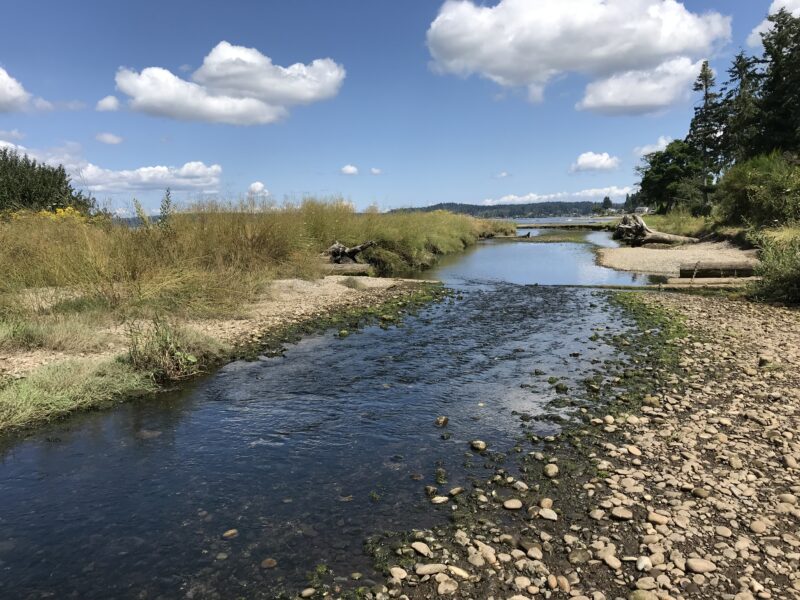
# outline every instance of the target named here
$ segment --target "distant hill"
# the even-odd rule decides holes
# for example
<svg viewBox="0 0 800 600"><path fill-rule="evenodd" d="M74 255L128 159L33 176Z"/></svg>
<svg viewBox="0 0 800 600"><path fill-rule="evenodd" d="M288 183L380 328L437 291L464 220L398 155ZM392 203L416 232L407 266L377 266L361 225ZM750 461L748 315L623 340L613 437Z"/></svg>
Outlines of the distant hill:
<svg viewBox="0 0 800 600"><path fill-rule="evenodd" d="M535 218L573 216L590 216L600 209L600 203L585 201L580 202L547 202L523 204L483 205L478 205L455 203L441 203L429 206L403 209L398 209L391 212L428 212L438 210L442 210L484 218ZM616 209L622 205L615 205Z"/></svg>

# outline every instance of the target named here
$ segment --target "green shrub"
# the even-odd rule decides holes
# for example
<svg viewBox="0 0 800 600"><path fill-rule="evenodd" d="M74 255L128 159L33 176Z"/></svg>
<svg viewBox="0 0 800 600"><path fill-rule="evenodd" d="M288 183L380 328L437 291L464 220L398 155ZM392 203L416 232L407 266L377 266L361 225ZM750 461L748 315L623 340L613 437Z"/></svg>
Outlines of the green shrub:
<svg viewBox="0 0 800 600"><path fill-rule="evenodd" d="M158 382L175 381L192 377L205 371L224 351L221 345L214 340L187 329L175 326L158 318L154 318L151 323L145 324L137 322L129 324L128 333L129 340L128 361L136 371L150 374L153 379Z"/></svg>
<svg viewBox="0 0 800 600"><path fill-rule="evenodd" d="M15 210L55 210L59 208L73 207L83 212L87 212L94 207L94 200L75 190L63 166L56 167L41 163L10 148L0 148L0 212Z"/></svg>
<svg viewBox="0 0 800 600"><path fill-rule="evenodd" d="M716 193L719 215L724 222L738 224L747 224L758 226L789 223L800 219L800 167L796 159L777 153L760 156L733 166L724 176L720 182Z"/></svg>
<svg viewBox="0 0 800 600"><path fill-rule="evenodd" d="M761 261L756 273L763 278L756 287L756 295L764 299L794 304L800 304L800 236L787 239L777 239L767 233L762 233L755 236L755 242L761 247Z"/></svg>

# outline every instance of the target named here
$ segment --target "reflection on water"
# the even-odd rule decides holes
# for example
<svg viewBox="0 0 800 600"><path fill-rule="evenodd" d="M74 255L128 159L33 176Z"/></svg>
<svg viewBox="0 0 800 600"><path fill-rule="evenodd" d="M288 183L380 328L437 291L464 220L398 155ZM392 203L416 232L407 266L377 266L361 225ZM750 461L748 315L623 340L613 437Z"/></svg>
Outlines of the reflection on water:
<svg viewBox="0 0 800 600"><path fill-rule="evenodd" d="M465 255L444 257L435 268L422 274L424 278L438 279L453 285L472 280L483 281L501 281L519 284L560 285L642 285L659 282L659 278L647 275L620 271L596 265L592 244L613 247L617 246L608 232L591 232L586 235L591 244L565 243L529 243L506 240L490 240L468 250Z"/></svg>
<svg viewBox="0 0 800 600"><path fill-rule="evenodd" d="M560 376L578 396L580 382L615 352L590 333L621 318L607 304L603 291L518 285L531 281L533 268L543 282L610 282L613 275L592 265L576 245L495 244L480 248L438 270L447 277L484 280L480 286L468 286L460 299L429 307L397 328L371 327L341 340L332 333L307 339L289 349L284 357L234 363L182 392L123 406L112 411L82 415L38 431L26 439L7 441L0 467L0 596L4 598L270 598L285 586L292 590L304 585L306 573L322 562L345 576L355 569L374 577L361 545L368 535L389 529L402 530L447 519L447 507L431 508L423 487L435 484L436 467L447 469L446 490L486 476L482 460L464 460L469 440L478 436L501 449L527 430L548 434L556 429L555 420L521 420L520 415L552 414L546 404L557 396L547 378ZM448 439L432 424L439 414L449 416ZM238 536L226 541L221 534L232 528ZM273 569L260 566L269 557L278 563Z"/></svg>

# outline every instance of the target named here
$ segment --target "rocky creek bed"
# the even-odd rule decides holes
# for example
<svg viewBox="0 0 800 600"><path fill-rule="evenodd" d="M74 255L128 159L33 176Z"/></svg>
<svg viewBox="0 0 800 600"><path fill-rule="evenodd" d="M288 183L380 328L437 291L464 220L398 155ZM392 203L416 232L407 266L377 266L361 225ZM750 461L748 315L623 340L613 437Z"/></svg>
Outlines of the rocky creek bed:
<svg viewBox="0 0 800 600"><path fill-rule="evenodd" d="M588 379L581 394L572 389L560 403L573 406L573 423L554 436L523 435L509 447L496 447L477 439L463 447L465 462L482 464L494 472L487 478L445 482L427 488L431 509L449 517L446 525L372 537L366 545L386 577L385 583L353 589L347 577L338 578L322 565L300 597L432 599L441 597L508 600L548 598L651 600L693 598L744 600L756 598L800 598L800 482L798 478L800 406L800 321L797 311L714 297L639 293L615 297L638 320L639 333L612 336L613 342L630 353L628 362L607 362L609 377Z"/></svg>

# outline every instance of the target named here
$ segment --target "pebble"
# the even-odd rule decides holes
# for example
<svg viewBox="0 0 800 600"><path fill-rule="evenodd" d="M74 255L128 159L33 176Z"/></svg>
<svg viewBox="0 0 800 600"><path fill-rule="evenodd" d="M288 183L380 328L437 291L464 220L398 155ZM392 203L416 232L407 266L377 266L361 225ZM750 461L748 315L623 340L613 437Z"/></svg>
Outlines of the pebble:
<svg viewBox="0 0 800 600"><path fill-rule="evenodd" d="M503 504L504 508L511 510L516 510L521 509L523 505L520 499L508 499Z"/></svg>
<svg viewBox="0 0 800 600"><path fill-rule="evenodd" d="M767 524L760 520L754 520L750 523L749 527L751 531L757 534L764 533L767 529Z"/></svg>
<svg viewBox="0 0 800 600"><path fill-rule="evenodd" d="M232 539L238 537L239 533L240 532L236 529L229 529L222 534L222 537L227 540Z"/></svg>
<svg viewBox="0 0 800 600"><path fill-rule="evenodd" d="M647 520L650 522L659 525L665 525L670 521L669 517L655 512L649 512Z"/></svg>
<svg viewBox="0 0 800 600"><path fill-rule="evenodd" d="M390 574L393 578L401 581L407 578L408 574L406 570L398 566L396 566L389 569Z"/></svg>
<svg viewBox="0 0 800 600"><path fill-rule="evenodd" d="M309 598L316 594L316 589L314 588L307 588L303 590L302 590L301 594L300 594L302 598Z"/></svg>
<svg viewBox="0 0 800 600"><path fill-rule="evenodd" d="M611 514L615 519L623 521L631 520L633 517L633 513L628 509L624 507L616 507L612 509Z"/></svg>
<svg viewBox="0 0 800 600"><path fill-rule="evenodd" d="M558 519L557 513L553 510L548 508L541 508L538 513L541 518L552 521L557 521Z"/></svg>
<svg viewBox="0 0 800 600"><path fill-rule="evenodd" d="M711 572L716 570L716 565L710 561L704 559L696 558L689 558L686 562L687 567L691 572L702 574Z"/></svg>
<svg viewBox="0 0 800 600"><path fill-rule="evenodd" d="M547 464L544 468L544 475L550 478L554 478L558 475L559 471L557 465L553 464Z"/></svg>
<svg viewBox="0 0 800 600"><path fill-rule="evenodd" d="M479 452L486 450L487 446L486 442L477 439L472 441L470 445L471 445L472 449Z"/></svg>
<svg viewBox="0 0 800 600"><path fill-rule="evenodd" d="M433 554L428 545L424 542L416 541L411 544L412 548L421 555L429 558L433 556Z"/></svg>
<svg viewBox="0 0 800 600"><path fill-rule="evenodd" d="M267 569L271 569L276 567L277 566L277 562L275 559L271 558L265 558L261 563L261 567Z"/></svg>
<svg viewBox="0 0 800 600"><path fill-rule="evenodd" d="M447 566L443 564L433 563L431 564L422 564L418 565L415 569L416 574L422 576L435 574L443 572L447 570Z"/></svg>

